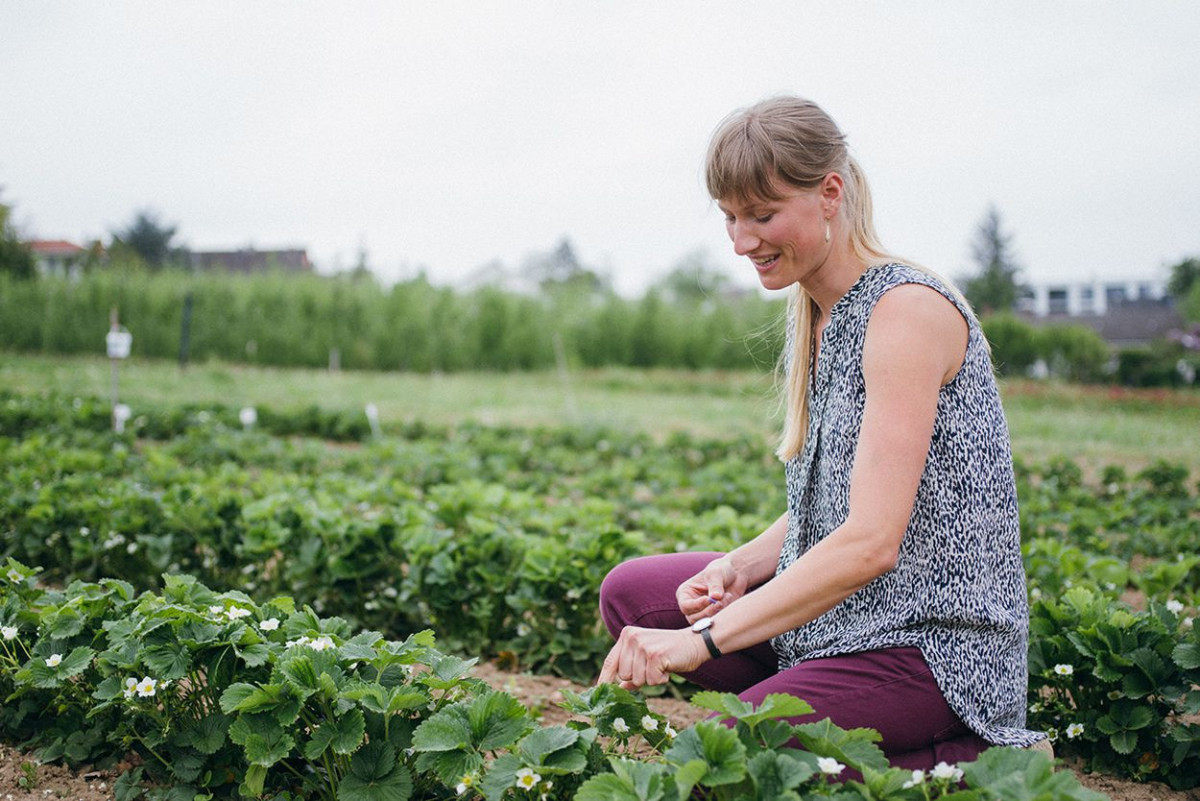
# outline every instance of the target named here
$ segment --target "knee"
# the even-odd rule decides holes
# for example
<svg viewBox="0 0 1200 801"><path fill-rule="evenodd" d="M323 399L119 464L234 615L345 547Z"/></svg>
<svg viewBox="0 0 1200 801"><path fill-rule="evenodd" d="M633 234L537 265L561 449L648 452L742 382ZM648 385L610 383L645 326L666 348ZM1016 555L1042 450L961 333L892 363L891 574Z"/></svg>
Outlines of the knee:
<svg viewBox="0 0 1200 801"><path fill-rule="evenodd" d="M646 604L648 593L653 589L658 589L661 585L654 581L651 563L655 557L638 557L619 564L610 570L603 580L599 589L599 601L601 616L606 626L615 639L623 628L634 623L640 609Z"/></svg>

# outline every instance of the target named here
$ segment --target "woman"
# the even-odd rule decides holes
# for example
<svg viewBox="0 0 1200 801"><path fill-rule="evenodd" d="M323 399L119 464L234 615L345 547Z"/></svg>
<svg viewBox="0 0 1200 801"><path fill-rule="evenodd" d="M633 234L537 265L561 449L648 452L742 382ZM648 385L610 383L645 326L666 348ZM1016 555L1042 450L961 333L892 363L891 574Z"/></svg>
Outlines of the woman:
<svg viewBox="0 0 1200 801"><path fill-rule="evenodd" d="M616 640L598 680L630 688L665 682L671 672L756 703L775 691L797 695L843 728L874 727L892 764L916 770L971 759L991 744L1030 746L1044 736L1025 729L1028 614L1009 441L985 338L965 300L945 280L889 257L874 233L869 188L839 129L817 105L783 96L735 113L716 130L707 157L707 188L723 212L735 252L749 259L766 289L792 289L785 351L786 423L778 454L784 462L789 509L758 537L727 554L673 554L636 559L614 568L601 587L601 614Z"/></svg>

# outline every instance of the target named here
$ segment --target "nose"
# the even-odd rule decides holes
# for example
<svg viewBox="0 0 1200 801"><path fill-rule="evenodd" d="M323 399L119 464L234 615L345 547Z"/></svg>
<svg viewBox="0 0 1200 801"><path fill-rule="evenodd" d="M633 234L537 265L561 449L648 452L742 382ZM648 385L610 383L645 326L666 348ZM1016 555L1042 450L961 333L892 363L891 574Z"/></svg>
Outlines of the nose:
<svg viewBox="0 0 1200 801"><path fill-rule="evenodd" d="M729 224L729 235L732 241L735 253L740 256L745 256L752 252L757 248L761 241L750 229L745 223L737 222Z"/></svg>

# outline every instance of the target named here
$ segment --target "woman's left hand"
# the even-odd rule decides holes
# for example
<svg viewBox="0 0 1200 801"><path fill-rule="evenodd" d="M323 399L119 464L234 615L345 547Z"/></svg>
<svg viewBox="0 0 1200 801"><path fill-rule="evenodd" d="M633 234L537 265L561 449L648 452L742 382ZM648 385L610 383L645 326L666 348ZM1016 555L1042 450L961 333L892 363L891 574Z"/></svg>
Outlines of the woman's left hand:
<svg viewBox="0 0 1200 801"><path fill-rule="evenodd" d="M627 626L622 631L617 642L606 657L597 683L616 683L624 689L635 689L643 686L663 684L669 680L670 673L683 673L693 671L710 658L700 636L688 629L671 630Z"/></svg>

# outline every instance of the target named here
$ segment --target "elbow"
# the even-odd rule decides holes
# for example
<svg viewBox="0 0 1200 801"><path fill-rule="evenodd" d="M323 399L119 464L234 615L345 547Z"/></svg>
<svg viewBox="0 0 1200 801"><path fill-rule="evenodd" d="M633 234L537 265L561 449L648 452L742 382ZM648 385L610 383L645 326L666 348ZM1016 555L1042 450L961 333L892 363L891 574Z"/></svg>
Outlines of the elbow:
<svg viewBox="0 0 1200 801"><path fill-rule="evenodd" d="M899 548L888 543L879 545L871 550L864 560L864 566L868 574L867 583L895 569L899 560Z"/></svg>

